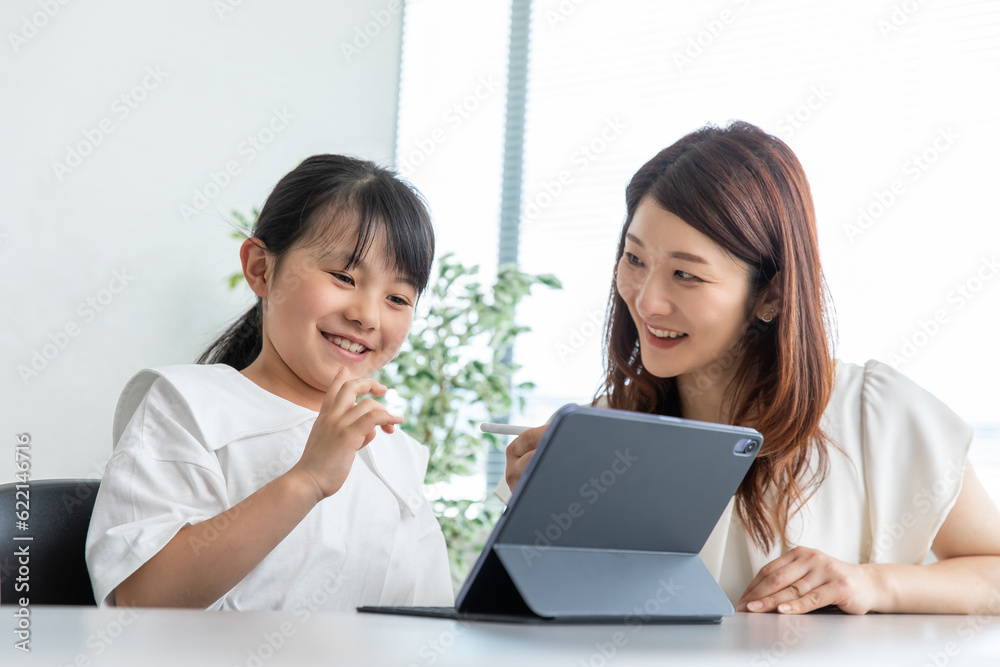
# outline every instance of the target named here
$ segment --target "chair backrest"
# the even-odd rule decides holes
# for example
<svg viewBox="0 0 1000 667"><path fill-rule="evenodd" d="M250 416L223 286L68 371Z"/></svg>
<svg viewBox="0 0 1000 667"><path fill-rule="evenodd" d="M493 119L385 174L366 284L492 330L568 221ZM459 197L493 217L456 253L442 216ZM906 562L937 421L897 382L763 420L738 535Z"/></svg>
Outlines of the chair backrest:
<svg viewBox="0 0 1000 667"><path fill-rule="evenodd" d="M0 584L0 602L5 605L16 604L20 598L27 597L32 605L96 605L85 558L85 543L90 520L100 481L95 479L30 480L26 494L22 484L0 484ZM22 564L17 553L26 546L28 550L27 564ZM26 529L21 529L17 515L27 511ZM32 537L30 541L16 538Z"/></svg>

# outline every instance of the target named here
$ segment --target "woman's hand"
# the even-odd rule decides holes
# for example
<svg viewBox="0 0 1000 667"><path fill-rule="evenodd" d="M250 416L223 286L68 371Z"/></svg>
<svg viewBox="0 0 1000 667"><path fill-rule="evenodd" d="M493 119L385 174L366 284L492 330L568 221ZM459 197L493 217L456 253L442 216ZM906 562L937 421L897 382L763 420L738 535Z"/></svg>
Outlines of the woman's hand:
<svg viewBox="0 0 1000 667"><path fill-rule="evenodd" d="M736 606L737 611L764 612L777 611L784 614L806 613L830 605L835 605L848 614L865 614L876 606L878 583L873 565L860 565L843 562L815 549L797 547L763 567L744 592Z"/></svg>
<svg viewBox="0 0 1000 667"><path fill-rule="evenodd" d="M523 432L509 444L506 450L506 461L505 480L509 489L513 491L522 475L548 425L541 426L529 429Z"/></svg>
<svg viewBox="0 0 1000 667"><path fill-rule="evenodd" d="M388 387L369 377L350 380L347 368L340 368L322 402L319 414L307 440L302 456L289 472L302 474L316 486L317 502L337 492L343 484L353 464L356 453L375 437L377 428L392 434L395 425L403 421L402 417L391 415L382 404L369 397L358 401L363 394L383 395Z"/></svg>

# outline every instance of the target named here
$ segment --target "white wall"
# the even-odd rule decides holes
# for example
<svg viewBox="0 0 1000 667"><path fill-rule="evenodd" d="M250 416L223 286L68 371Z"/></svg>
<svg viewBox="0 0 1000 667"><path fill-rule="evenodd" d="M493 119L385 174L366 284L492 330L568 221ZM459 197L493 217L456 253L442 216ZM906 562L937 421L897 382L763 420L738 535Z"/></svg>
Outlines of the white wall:
<svg viewBox="0 0 1000 667"><path fill-rule="evenodd" d="M192 362L227 323L250 305L249 289L229 290L224 279L239 268L238 247L227 228L230 210L260 206L275 182L307 155L324 152L350 153L388 164L393 158L401 24L400 0L249 2L235 0L132 3L117 1L5 0L0 10L0 203L0 443L0 483L13 481L15 434L31 435L31 478L97 476L110 453L112 416L119 393L130 376L143 367ZM259 150L247 140L257 134ZM77 161L67 153L87 153ZM224 175L227 162L236 175Z"/></svg>

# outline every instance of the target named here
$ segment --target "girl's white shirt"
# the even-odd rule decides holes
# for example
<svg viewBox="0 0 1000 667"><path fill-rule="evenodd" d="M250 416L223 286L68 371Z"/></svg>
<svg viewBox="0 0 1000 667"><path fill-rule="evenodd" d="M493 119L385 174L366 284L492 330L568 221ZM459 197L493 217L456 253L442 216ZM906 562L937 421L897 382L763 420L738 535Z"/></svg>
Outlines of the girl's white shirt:
<svg viewBox="0 0 1000 667"><path fill-rule="evenodd" d="M889 366L873 360L862 366L837 362L835 390L824 413L822 427L832 443L828 448L829 470L825 479L786 528L790 545L813 547L845 562L920 564L927 559L933 541L959 495L973 432L970 426L938 399ZM789 549L779 544L764 552L756 547L736 514L731 500L699 554L730 599L735 603L760 569ZM495 493L507 503L511 493L502 479Z"/></svg>
<svg viewBox="0 0 1000 667"><path fill-rule="evenodd" d="M129 381L119 400L114 421L114 448L98 494L87 540L86 557L96 599L103 605L114 605L114 588L164 547L183 527L213 519L283 473L298 461L318 413L269 393L228 365L176 365L140 372ZM209 608L235 610L287 609L300 610L351 610L360 605L453 605L453 594L444 537L422 490L429 450L398 429L392 435L381 432L360 452L341 490L320 502L242 581ZM190 544L194 552L206 548L211 539ZM227 526L218 517L212 524L220 534Z"/></svg>

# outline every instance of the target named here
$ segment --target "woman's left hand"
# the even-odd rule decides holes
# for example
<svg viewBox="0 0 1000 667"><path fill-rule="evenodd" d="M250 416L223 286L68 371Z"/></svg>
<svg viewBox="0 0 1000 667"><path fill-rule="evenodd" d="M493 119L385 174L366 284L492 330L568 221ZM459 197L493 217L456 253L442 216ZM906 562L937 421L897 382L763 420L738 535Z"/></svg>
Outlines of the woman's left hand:
<svg viewBox="0 0 1000 667"><path fill-rule="evenodd" d="M876 603L878 582L872 565L846 563L817 550L804 547L797 547L763 567L744 592L736 605L737 611L763 612L777 611L783 614L805 613L834 604L846 613L863 614L872 610Z"/></svg>

